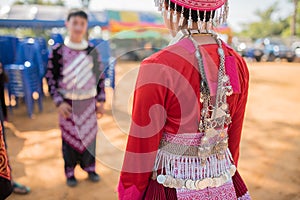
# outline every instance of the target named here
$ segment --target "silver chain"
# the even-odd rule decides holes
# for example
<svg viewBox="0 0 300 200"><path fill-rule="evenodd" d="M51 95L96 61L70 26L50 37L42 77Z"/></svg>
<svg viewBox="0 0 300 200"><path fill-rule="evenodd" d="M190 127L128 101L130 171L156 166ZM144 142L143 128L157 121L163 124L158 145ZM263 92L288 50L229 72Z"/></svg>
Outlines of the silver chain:
<svg viewBox="0 0 300 200"><path fill-rule="evenodd" d="M213 104L213 98L210 94L209 86L208 84L203 62L203 58L197 42L190 33L189 37L194 45L196 50L195 55L197 59L199 71L201 76L200 89L200 103L203 103L199 125L199 130L205 134L201 139L201 144L199 147L199 155L203 161L203 163L206 162L206 155L212 152L215 147L222 141L227 143L227 134L224 128L226 123L227 125L231 122L231 118L229 112L229 107L227 103L227 96L232 95L232 88L229 81L229 77L226 75L225 66L225 54L222 45L222 41L218 38L216 34L212 34L218 44L218 48L217 52L219 56L220 60L218 72L218 82L217 91L215 99ZM209 142L210 138L217 137L215 136L219 137L217 141L213 143Z"/></svg>

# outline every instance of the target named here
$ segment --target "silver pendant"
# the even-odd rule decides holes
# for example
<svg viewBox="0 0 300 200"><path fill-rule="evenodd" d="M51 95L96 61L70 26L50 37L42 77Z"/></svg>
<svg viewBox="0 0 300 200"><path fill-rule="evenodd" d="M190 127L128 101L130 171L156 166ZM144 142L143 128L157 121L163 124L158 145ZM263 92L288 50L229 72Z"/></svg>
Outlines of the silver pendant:
<svg viewBox="0 0 300 200"><path fill-rule="evenodd" d="M212 114L212 119L215 119L220 118L224 116L226 116L226 112L220 108L218 108L214 110Z"/></svg>
<svg viewBox="0 0 300 200"><path fill-rule="evenodd" d="M213 128L208 129L206 132L205 130L205 136L203 137L207 136L205 137L212 138L219 134L218 131Z"/></svg>
<svg viewBox="0 0 300 200"><path fill-rule="evenodd" d="M222 79L223 82L226 83L230 80L229 79L228 75L225 75Z"/></svg>
<svg viewBox="0 0 300 200"><path fill-rule="evenodd" d="M221 105L221 107L224 111L228 109L228 105L229 104L225 103Z"/></svg>

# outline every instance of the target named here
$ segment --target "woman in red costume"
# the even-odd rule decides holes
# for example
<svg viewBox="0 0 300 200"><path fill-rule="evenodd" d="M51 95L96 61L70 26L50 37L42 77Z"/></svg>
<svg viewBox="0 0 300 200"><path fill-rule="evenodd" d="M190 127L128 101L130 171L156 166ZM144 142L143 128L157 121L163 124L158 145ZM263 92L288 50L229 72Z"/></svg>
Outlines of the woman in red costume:
<svg viewBox="0 0 300 200"><path fill-rule="evenodd" d="M13 186L11 180L11 172L8 163L8 161L6 149L4 141L2 125L2 123L0 123L0 199L2 200L7 198L12 192Z"/></svg>
<svg viewBox="0 0 300 200"><path fill-rule="evenodd" d="M246 64L242 58L232 49L223 42L214 31L214 25L224 23L228 14L228 0L155 0L155 4L163 13L165 23L174 38L168 47L144 60L141 65L135 89L132 116L132 121L122 170L118 187L119 199L123 200L154 199L164 200L181 199L246 200L251 199L246 187L237 170L241 134L247 98L249 76Z"/></svg>

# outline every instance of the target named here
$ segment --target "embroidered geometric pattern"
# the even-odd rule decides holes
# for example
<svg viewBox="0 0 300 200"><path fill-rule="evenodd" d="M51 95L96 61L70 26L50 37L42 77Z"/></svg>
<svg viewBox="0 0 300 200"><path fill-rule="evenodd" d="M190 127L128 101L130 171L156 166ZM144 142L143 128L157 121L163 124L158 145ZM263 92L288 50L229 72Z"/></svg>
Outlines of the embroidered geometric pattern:
<svg viewBox="0 0 300 200"><path fill-rule="evenodd" d="M65 98L77 100L86 99L91 97L96 96L97 91L96 90L96 78L92 71L94 64L91 56L87 55L86 52L75 51L70 49L64 46L62 50L64 63L62 71L63 78L60 84L60 89L63 91ZM84 98L77 97L79 94L86 94Z"/></svg>
<svg viewBox="0 0 300 200"><path fill-rule="evenodd" d="M232 182L230 181L222 186L213 188L208 188L201 190L193 190L179 189L177 190L177 194L178 200L192 200L190 199L197 200L235 200L237 199L234 187Z"/></svg>
<svg viewBox="0 0 300 200"><path fill-rule="evenodd" d="M0 124L0 176L6 179L11 180L11 176L10 169L8 165L8 161L7 154L5 147L4 141L2 135L2 127Z"/></svg>
<svg viewBox="0 0 300 200"><path fill-rule="evenodd" d="M250 194L247 192L246 194L241 197L238 198L238 200L251 200Z"/></svg>
<svg viewBox="0 0 300 200"><path fill-rule="evenodd" d="M73 108L72 113L70 118L66 119L60 116L60 125L62 132L62 136L65 141L77 151L81 153L86 149L96 137L98 130L96 113L95 112L95 99L93 98L88 100L73 101ZM84 108L76 108L79 106Z"/></svg>

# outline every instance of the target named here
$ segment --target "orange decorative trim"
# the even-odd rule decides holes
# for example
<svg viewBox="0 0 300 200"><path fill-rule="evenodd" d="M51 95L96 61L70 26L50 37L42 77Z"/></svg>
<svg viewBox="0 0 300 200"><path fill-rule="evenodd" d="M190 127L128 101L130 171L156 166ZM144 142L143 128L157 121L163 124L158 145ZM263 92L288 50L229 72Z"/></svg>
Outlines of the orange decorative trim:
<svg viewBox="0 0 300 200"><path fill-rule="evenodd" d="M4 144L3 134L2 125L0 125L0 177L2 177L6 179L11 180L11 172L9 167L8 162L7 152L5 148L5 142Z"/></svg>

